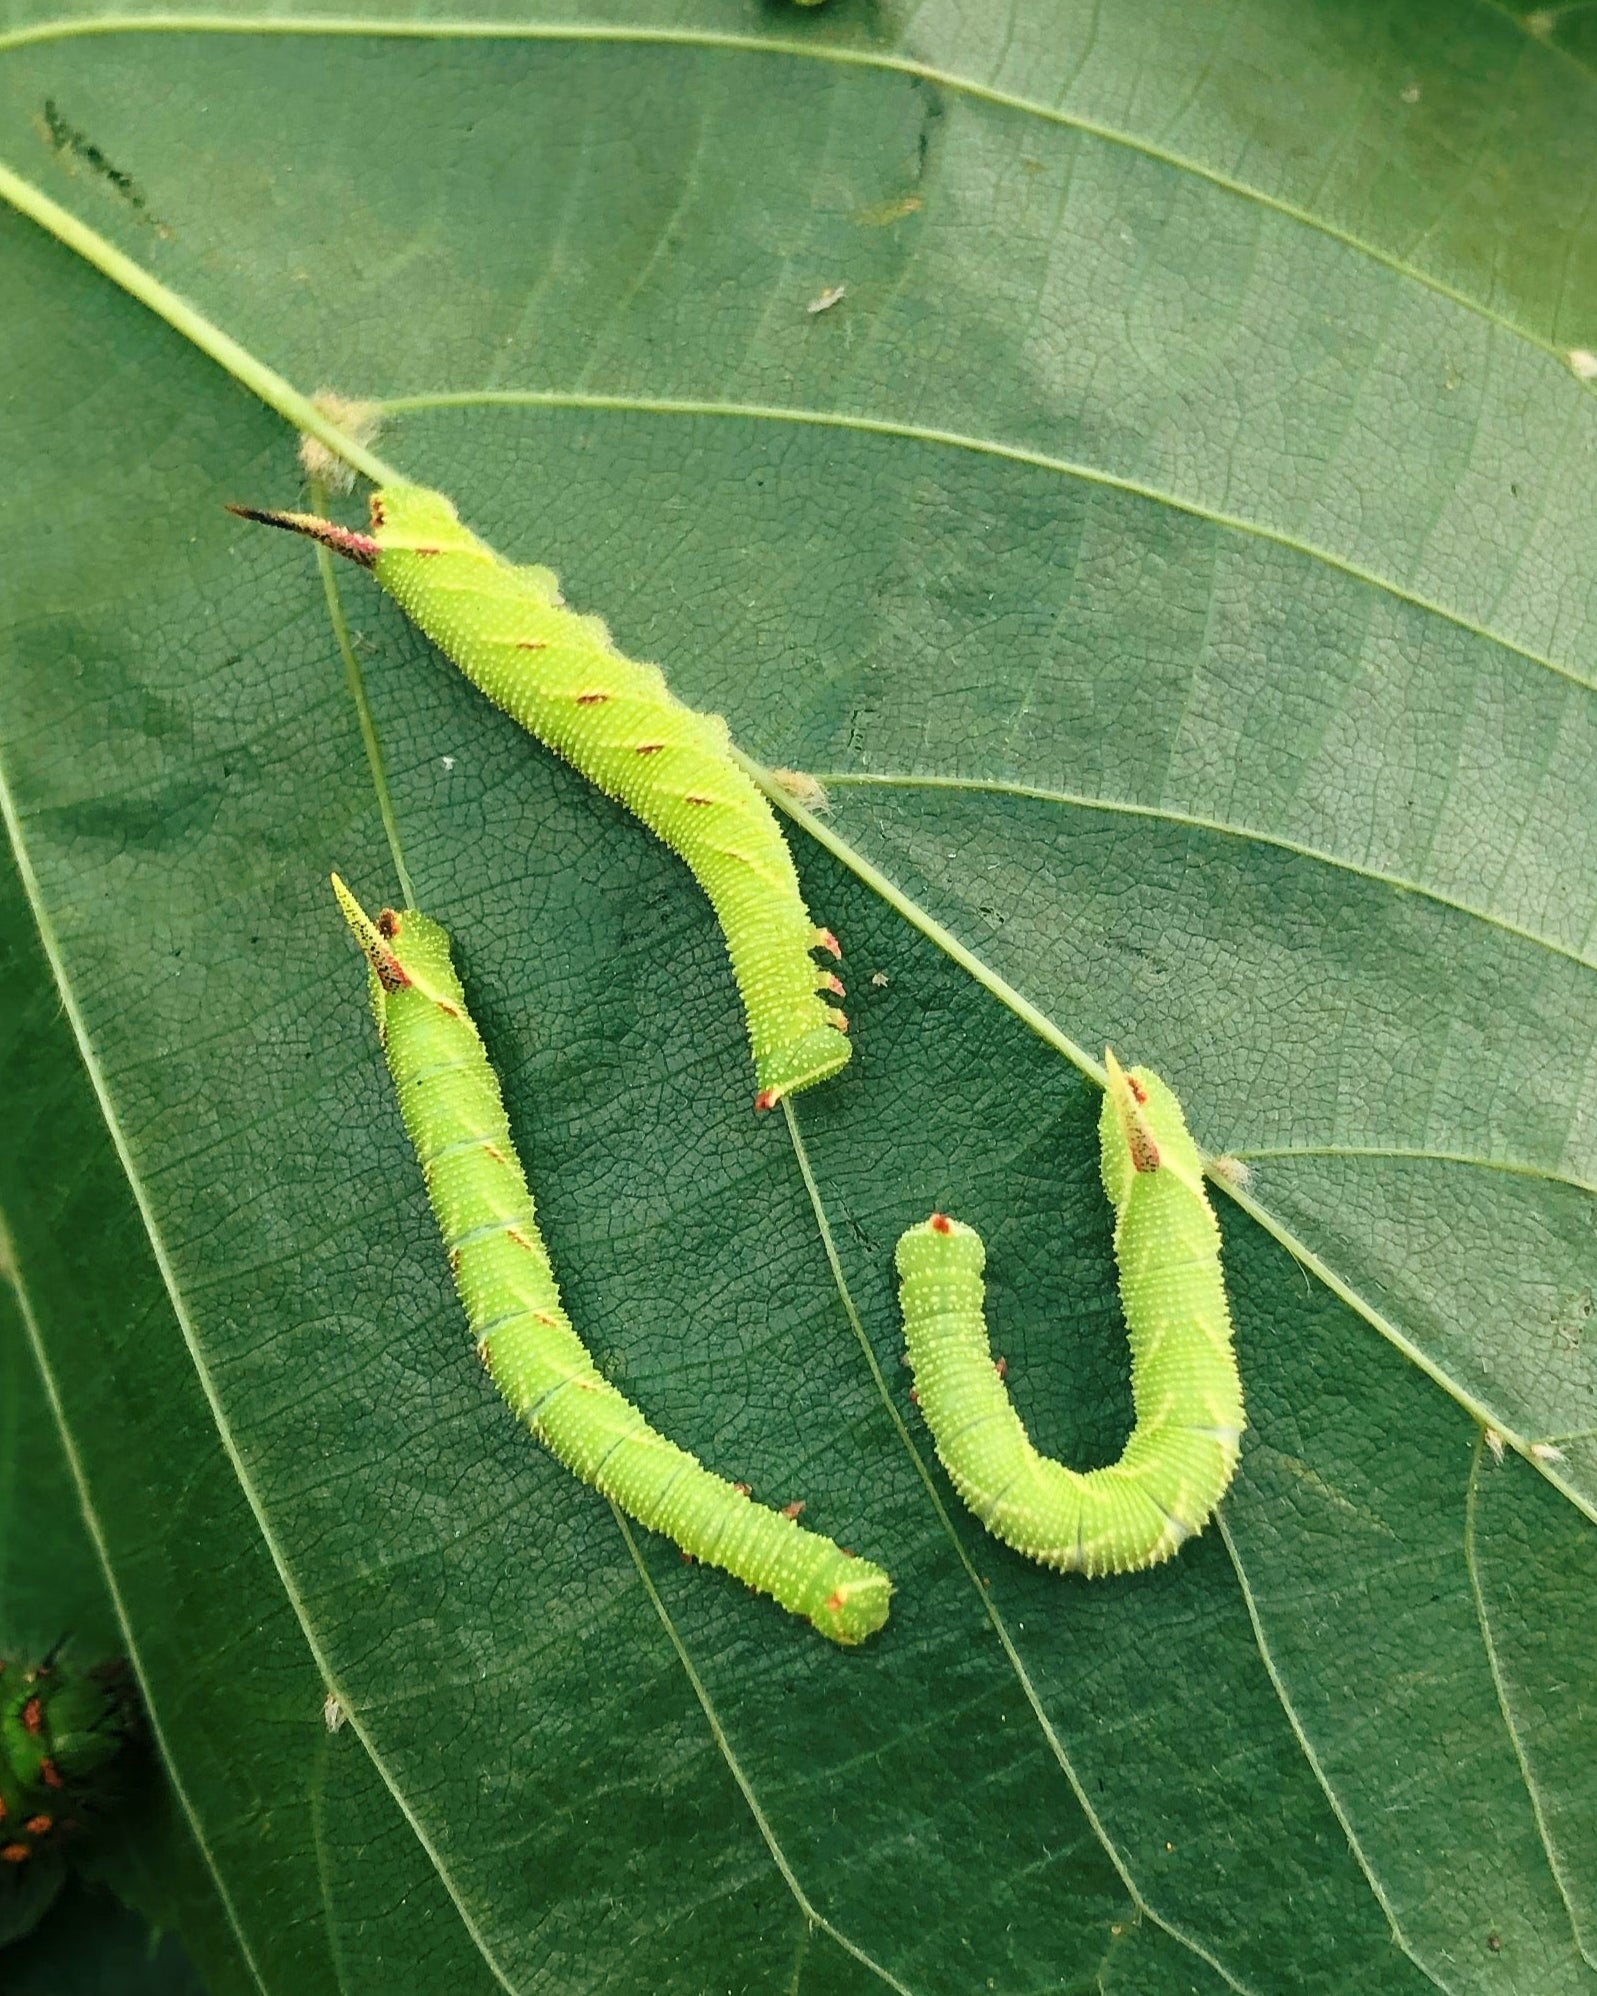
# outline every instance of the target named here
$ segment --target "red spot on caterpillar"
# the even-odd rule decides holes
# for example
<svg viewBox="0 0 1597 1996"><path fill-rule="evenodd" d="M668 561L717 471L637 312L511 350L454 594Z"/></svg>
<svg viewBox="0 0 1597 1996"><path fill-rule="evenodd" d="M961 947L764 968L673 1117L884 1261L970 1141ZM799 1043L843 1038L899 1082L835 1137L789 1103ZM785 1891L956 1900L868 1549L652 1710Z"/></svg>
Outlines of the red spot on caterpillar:
<svg viewBox="0 0 1597 1996"><path fill-rule="evenodd" d="M839 1546L839 1550L844 1557L852 1559L858 1557L851 1548L844 1546Z"/></svg>
<svg viewBox="0 0 1597 1996"><path fill-rule="evenodd" d="M772 1109L777 1103L780 1098L780 1091L774 1088L761 1089L755 1097L754 1106L756 1112L762 1112Z"/></svg>
<svg viewBox="0 0 1597 1996"><path fill-rule="evenodd" d="M495 1145L486 1142L483 1146L484 1154L493 1161L501 1165L505 1163L505 1158Z"/></svg>
<svg viewBox="0 0 1597 1996"><path fill-rule="evenodd" d="M827 1014L828 1023L841 1032L847 1033L849 1029L849 1021L846 1014L835 1008L830 1008Z"/></svg>
<svg viewBox="0 0 1597 1996"><path fill-rule="evenodd" d="M781 1515L786 1518L796 1520L806 1508L805 1500L795 1500L781 1508Z"/></svg>
<svg viewBox="0 0 1597 1996"><path fill-rule="evenodd" d="M1007 1378L1007 1359L1001 1356L993 1361L995 1372L1001 1381Z"/></svg>
<svg viewBox="0 0 1597 1996"><path fill-rule="evenodd" d="M558 1321L551 1313L540 1311L534 1313L534 1320L544 1325L553 1325Z"/></svg>
<svg viewBox="0 0 1597 1996"><path fill-rule="evenodd" d="M1134 1076L1128 1074L1126 1078L1131 1091L1139 1105L1146 1105L1148 1098L1146 1091Z"/></svg>
<svg viewBox="0 0 1597 1996"><path fill-rule="evenodd" d="M680 1557L683 1564L692 1564L697 1563L694 1555L685 1549L681 1549Z"/></svg>
<svg viewBox="0 0 1597 1996"><path fill-rule="evenodd" d="M825 973L817 988L827 990L837 996L842 997L846 995L845 987L835 973Z"/></svg>
<svg viewBox="0 0 1597 1996"><path fill-rule="evenodd" d="M1160 1169L1161 1158L1158 1146L1149 1133L1139 1126L1134 1126L1128 1133L1128 1145L1134 1169L1139 1173L1151 1173Z"/></svg>
<svg viewBox="0 0 1597 1996"><path fill-rule="evenodd" d="M715 800L710 797L694 793L688 793L683 801L696 806L708 806L713 804Z"/></svg>
<svg viewBox="0 0 1597 1996"><path fill-rule="evenodd" d="M611 698L610 693L600 690L579 694L575 696L577 704L585 706L604 703Z"/></svg>
<svg viewBox="0 0 1597 1996"><path fill-rule="evenodd" d="M823 1606L826 1613L836 1615L840 1613L844 1605L844 1597L841 1590L835 1590L827 1599Z"/></svg>
<svg viewBox="0 0 1597 1996"><path fill-rule="evenodd" d="M389 940L398 939L402 925L400 913L390 908L384 908L376 918L375 926L379 934Z"/></svg>
<svg viewBox="0 0 1597 1996"><path fill-rule="evenodd" d="M507 1229L508 1238L523 1248L529 1251L534 1251L534 1244L521 1232L517 1229Z"/></svg>
<svg viewBox="0 0 1597 1996"><path fill-rule="evenodd" d="M953 1223L951 1219L939 1212L933 1212L928 1221L928 1225L932 1231L944 1235L950 1235L953 1231Z"/></svg>
<svg viewBox="0 0 1597 1996"><path fill-rule="evenodd" d="M43 1709L41 1699L36 1695L30 1697L23 1706L21 1716L24 1727L29 1734L36 1735L43 1730Z"/></svg>
<svg viewBox="0 0 1597 1996"><path fill-rule="evenodd" d="M56 1790L64 1787L64 1780L52 1759L46 1756L39 1762L39 1773L46 1786ZM3 1805L0 1805L0 1814L3 1814Z"/></svg>
<svg viewBox="0 0 1597 1996"><path fill-rule="evenodd" d="M31 1854L30 1846L19 1841L0 1846L0 1861L13 1864L19 1864L25 1861Z"/></svg>
<svg viewBox="0 0 1597 1996"><path fill-rule="evenodd" d="M28 1819L24 1826L29 1833L36 1837L41 1837L49 1833L52 1827L52 1818L45 1814L39 1814Z"/></svg>
<svg viewBox="0 0 1597 1996"><path fill-rule="evenodd" d="M664 749L666 745L662 740L637 744L635 752L640 755L651 755Z"/></svg>
<svg viewBox="0 0 1597 1996"><path fill-rule="evenodd" d="M548 641L529 638L516 639L516 648L532 651L536 651L548 648Z"/></svg>
<svg viewBox="0 0 1597 1996"><path fill-rule="evenodd" d="M752 1487L748 1484L740 1482L732 1484L733 1489L739 1494L745 1497L751 1496L752 1492Z"/></svg>
<svg viewBox="0 0 1597 1996"><path fill-rule="evenodd" d="M840 960L842 953L840 945L834 934L828 929L820 929L816 933L812 947L824 948L836 959Z"/></svg>
<svg viewBox="0 0 1597 1996"><path fill-rule="evenodd" d="M910 1403L917 1407L921 1404L919 1395L917 1390L912 1387L909 1394Z"/></svg>

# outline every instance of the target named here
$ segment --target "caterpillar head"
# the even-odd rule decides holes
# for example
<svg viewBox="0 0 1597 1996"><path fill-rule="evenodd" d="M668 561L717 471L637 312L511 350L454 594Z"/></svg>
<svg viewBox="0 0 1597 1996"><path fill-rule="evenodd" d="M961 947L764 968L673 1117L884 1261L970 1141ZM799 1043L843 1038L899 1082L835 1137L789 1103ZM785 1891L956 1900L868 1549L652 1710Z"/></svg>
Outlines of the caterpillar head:
<svg viewBox="0 0 1597 1996"><path fill-rule="evenodd" d="M888 1616L892 1585L888 1575L861 1560L859 1579L849 1578L840 1583L810 1618L814 1626L831 1639L846 1647L857 1645L883 1626Z"/></svg>
<svg viewBox="0 0 1597 1996"><path fill-rule="evenodd" d="M935 1281L961 1277L980 1276L985 1266L985 1249L979 1234L972 1228L939 1212L906 1231L898 1241L895 1259L899 1275L904 1282L919 1277Z"/></svg>

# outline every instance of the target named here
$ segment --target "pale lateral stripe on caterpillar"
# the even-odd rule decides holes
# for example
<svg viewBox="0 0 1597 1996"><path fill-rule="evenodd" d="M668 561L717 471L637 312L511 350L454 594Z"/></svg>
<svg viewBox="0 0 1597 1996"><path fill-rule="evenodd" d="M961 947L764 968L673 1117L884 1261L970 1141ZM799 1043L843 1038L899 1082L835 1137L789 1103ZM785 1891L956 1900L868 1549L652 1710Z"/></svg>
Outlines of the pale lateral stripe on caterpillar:
<svg viewBox="0 0 1597 1996"><path fill-rule="evenodd" d="M985 1250L977 1232L938 1213L905 1233L896 1248L907 1346L919 1404L954 1485L983 1524L1006 1544L1046 1565L1100 1576L1159 1564L1204 1526L1232 1480L1245 1414L1221 1267L1219 1230L1204 1188L1202 1161L1173 1092L1146 1068L1123 1071L1107 1052L1108 1085L1100 1121L1101 1179L1115 1214L1115 1248L1131 1351L1135 1426L1117 1463L1082 1474L1036 1451L993 1364L983 1311Z"/></svg>
<svg viewBox="0 0 1597 1996"><path fill-rule="evenodd" d="M374 923L334 875L338 901L369 962L372 1003L407 1131L413 1143L480 1356L508 1405L568 1469L617 1503L626 1514L702 1562L723 1568L841 1644L858 1644L886 1621L891 1583L885 1571L751 1498L652 1429L644 1416L598 1370L565 1313L490 1061L469 1015L445 930L418 911L384 911Z"/></svg>
<svg viewBox="0 0 1597 1996"><path fill-rule="evenodd" d="M687 707L673 697L658 666L629 660L616 649L602 620L567 609L549 569L509 565L460 523L450 500L424 487L390 486L371 495L371 534L359 534L311 515L233 507L239 515L309 535L365 567L468 679L537 738L631 810L686 862L705 891L720 923L746 1014L761 1110L836 1073L850 1058L846 1016L818 994L844 995L836 974L816 968L812 950L841 954L835 937L809 917L788 846L767 799L732 758L725 720Z"/></svg>

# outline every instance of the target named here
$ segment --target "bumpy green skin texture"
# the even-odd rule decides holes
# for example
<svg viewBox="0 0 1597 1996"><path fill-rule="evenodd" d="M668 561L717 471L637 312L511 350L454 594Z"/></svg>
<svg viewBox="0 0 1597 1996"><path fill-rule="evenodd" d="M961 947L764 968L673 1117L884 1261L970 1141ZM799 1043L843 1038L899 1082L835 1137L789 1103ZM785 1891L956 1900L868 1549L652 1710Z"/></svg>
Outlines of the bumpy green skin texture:
<svg viewBox="0 0 1597 1996"><path fill-rule="evenodd" d="M885 1623L892 1586L886 1572L752 1499L654 1430L641 1412L601 1375L563 1310L531 1195L513 1144L496 1076L467 1010L445 930L421 913L387 911L372 925L340 891L345 911L373 966L372 997L403 1119L416 1151L477 1348L494 1382L514 1412L566 1467L644 1526L665 1535L697 1560L722 1568L844 1646L857 1644Z"/></svg>
<svg viewBox="0 0 1597 1996"><path fill-rule="evenodd" d="M622 802L686 862L710 900L723 931L747 1018L761 1108L825 1079L845 1065L850 1054L845 1017L817 994L842 989L833 976L818 971L811 950L836 946L808 915L788 846L765 797L731 758L725 720L690 709L673 698L658 667L629 660L616 650L602 620L566 609L548 569L511 566L459 522L451 502L425 487L388 487L372 498L373 573L403 610L482 692L606 793Z"/></svg>
<svg viewBox="0 0 1597 1996"><path fill-rule="evenodd" d="M105 1770L125 1744L135 1724L131 1688L118 1664L83 1671L65 1660L29 1668L8 1660L0 1663L0 1866L21 1867L54 1850L81 1825L81 1812L101 1797Z"/></svg>
<svg viewBox="0 0 1597 1996"><path fill-rule="evenodd" d="M1160 1564L1204 1526L1232 1480L1245 1415L1220 1262L1220 1235L1204 1186L1201 1158L1169 1087L1144 1068L1120 1077L1113 1065L1100 1128L1102 1183L1116 1215L1115 1248L1130 1345L1135 1425L1118 1462L1087 1473L1072 1471L1034 1448L993 1364L983 1309L984 1246L975 1230L939 1215L905 1233L896 1249L908 1353L920 1406L951 1480L980 1521L1007 1545L1047 1566L1098 1576ZM1134 1086L1129 1111L1143 1169L1135 1160L1116 1080Z"/></svg>

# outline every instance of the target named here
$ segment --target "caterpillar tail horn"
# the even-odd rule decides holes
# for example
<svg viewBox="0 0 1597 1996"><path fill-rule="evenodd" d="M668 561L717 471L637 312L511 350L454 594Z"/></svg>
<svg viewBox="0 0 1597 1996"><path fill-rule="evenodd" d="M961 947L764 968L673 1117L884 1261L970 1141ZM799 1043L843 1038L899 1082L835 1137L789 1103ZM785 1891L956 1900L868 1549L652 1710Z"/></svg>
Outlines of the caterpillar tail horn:
<svg viewBox="0 0 1597 1996"><path fill-rule="evenodd" d="M1144 1110L1146 1095L1135 1079L1123 1070L1112 1050L1106 1047L1104 1056L1107 1078L1107 1097L1119 1126L1134 1169L1141 1174L1157 1171L1161 1164L1160 1150Z"/></svg>
<svg viewBox="0 0 1597 1996"><path fill-rule="evenodd" d="M370 536L342 526L313 514L281 510L261 509L228 503L225 510L239 518L280 528L312 539L366 568L373 567L380 551L378 542Z"/></svg>

